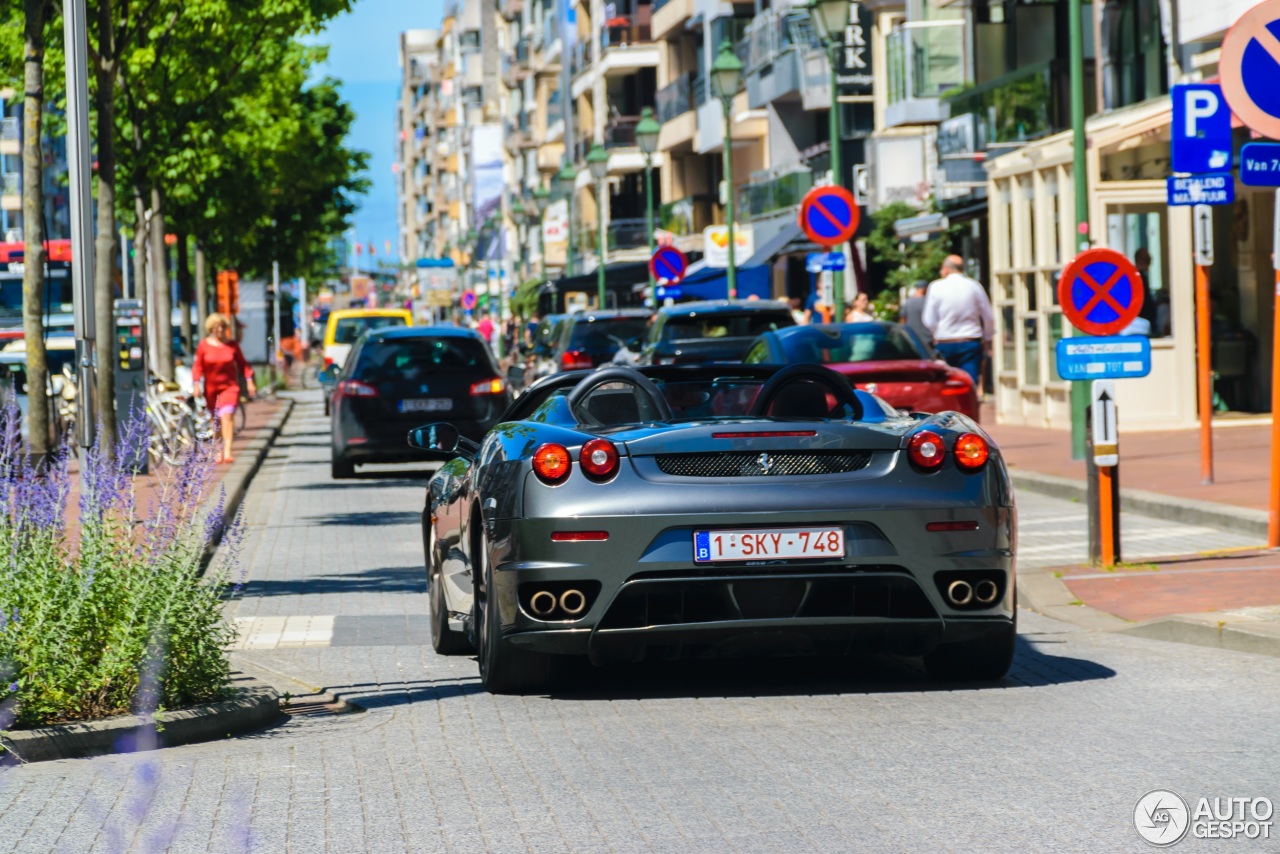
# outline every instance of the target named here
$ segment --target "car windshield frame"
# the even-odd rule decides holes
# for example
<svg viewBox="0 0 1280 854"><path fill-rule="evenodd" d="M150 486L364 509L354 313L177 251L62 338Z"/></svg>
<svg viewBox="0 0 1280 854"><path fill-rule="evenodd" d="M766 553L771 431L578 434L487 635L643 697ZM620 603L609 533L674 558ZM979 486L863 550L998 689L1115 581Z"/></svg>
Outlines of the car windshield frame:
<svg viewBox="0 0 1280 854"><path fill-rule="evenodd" d="M779 344L788 363L807 362L825 365L893 361L928 361L933 359L904 325L878 322L842 324L837 327L802 327L780 339ZM825 347L820 345L834 340L838 346ZM853 339L860 339L855 346Z"/></svg>
<svg viewBox="0 0 1280 854"><path fill-rule="evenodd" d="M464 336L424 335L382 339L373 337L364 339L353 361L350 378L365 381L383 381L396 378L398 369L411 367L407 362L389 369L385 360L394 357L381 354L392 347L407 350L421 349L422 353L405 352L405 358L413 360L412 366L423 368L425 373L476 371L496 375L498 370L483 342L478 339ZM458 354L461 358L451 361L434 357L433 353L441 357L447 354ZM374 367L369 364L370 358L383 358L382 362ZM371 375L364 372L376 368L377 372ZM472 348L474 353L467 353Z"/></svg>
<svg viewBox="0 0 1280 854"><path fill-rule="evenodd" d="M566 336L565 350L605 350L615 346L615 342L609 339L616 339L624 344L635 339L643 340L647 333L648 327L647 317L642 316L622 316L580 319L573 322ZM610 343L602 346L596 346L601 337ZM617 334L619 329L626 330L626 334Z"/></svg>

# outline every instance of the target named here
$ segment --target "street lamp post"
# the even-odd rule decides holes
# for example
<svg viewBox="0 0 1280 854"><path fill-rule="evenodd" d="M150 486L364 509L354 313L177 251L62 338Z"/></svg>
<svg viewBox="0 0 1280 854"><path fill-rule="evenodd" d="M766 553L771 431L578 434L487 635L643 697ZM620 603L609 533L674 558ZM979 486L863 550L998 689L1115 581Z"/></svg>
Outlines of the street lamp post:
<svg viewBox="0 0 1280 854"><path fill-rule="evenodd" d="M730 298L736 297L736 271L734 222L735 216L735 197L732 167L732 144L731 123L732 101L738 90L742 76L742 64L734 52L731 43L726 39L721 44L718 55L711 69L711 77L714 93L721 100L724 118L724 142L723 157L726 193L726 217L728 244L727 288Z"/></svg>
<svg viewBox="0 0 1280 854"><path fill-rule="evenodd" d="M520 274L522 278L528 275L524 226L528 217L527 211L518 198L512 204L510 212L511 217L516 226L517 234L517 241L519 245L518 262L520 269Z"/></svg>
<svg viewBox="0 0 1280 854"><path fill-rule="evenodd" d="M565 195L567 203L568 235L565 264L565 274L568 278L574 275L574 266L573 259L575 231L573 198L575 193L577 173L571 162L567 162L555 179L561 191Z"/></svg>
<svg viewBox="0 0 1280 854"><path fill-rule="evenodd" d="M585 158L591 173L597 184L598 233L597 237L598 259L597 275L598 301L597 311L606 309L605 292L605 275L606 239L604 221L604 203L609 160L609 156L604 147L597 142Z"/></svg>
<svg viewBox="0 0 1280 854"><path fill-rule="evenodd" d="M649 254L652 258L654 251L654 221L652 175L653 156L657 148L661 127L654 117L652 109L646 106L642 111L641 119L636 128L637 145L644 156L645 168L646 228ZM657 308L656 280L650 270L650 295L653 306Z"/></svg>
<svg viewBox="0 0 1280 854"><path fill-rule="evenodd" d="M534 205L538 215L539 223L539 242L541 273L543 282L548 281L547 270L547 264L545 250L545 214L550 202L550 191L540 185L532 194Z"/></svg>
<svg viewBox="0 0 1280 854"><path fill-rule="evenodd" d="M848 0L810 0L809 13L815 29L827 52L830 70L830 105L829 128L831 168L833 184L842 187L842 172L840 152L840 131L837 65L838 54L845 27L849 21L851 5ZM844 318L844 273L836 270L833 274L833 322L842 322Z"/></svg>

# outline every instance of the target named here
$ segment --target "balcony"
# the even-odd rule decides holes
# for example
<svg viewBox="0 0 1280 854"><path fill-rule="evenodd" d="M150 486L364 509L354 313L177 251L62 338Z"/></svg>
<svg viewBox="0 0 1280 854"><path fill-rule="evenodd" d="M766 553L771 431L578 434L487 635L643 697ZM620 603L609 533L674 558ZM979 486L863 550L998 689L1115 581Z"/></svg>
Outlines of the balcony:
<svg viewBox="0 0 1280 854"><path fill-rule="evenodd" d="M940 123L948 117L948 105L940 98L943 93L966 84L964 68L964 21L959 19L905 23L894 29L886 39L886 60L888 75L885 123L887 127Z"/></svg>
<svg viewBox="0 0 1280 854"><path fill-rule="evenodd" d="M687 72L678 77L671 83L659 90L656 94L656 116L659 122L668 122L693 109L693 84L695 77L694 72Z"/></svg>
<svg viewBox="0 0 1280 854"><path fill-rule="evenodd" d="M807 14L786 13L778 11L770 11L758 16L748 26L738 47L738 53L743 62L746 79L748 106L753 109L759 109L777 100L791 99L805 91L802 55L820 47Z"/></svg>
<svg viewBox="0 0 1280 854"><path fill-rule="evenodd" d="M739 214L745 222L767 217L781 211L799 206L804 196L813 187L813 174L808 168L798 168L796 170L775 177L752 181L739 189L737 198Z"/></svg>
<svg viewBox="0 0 1280 854"><path fill-rule="evenodd" d="M648 250L647 224L644 218L613 219L606 227L607 252L624 252L632 250ZM597 229L592 229L579 232L579 244L585 252L589 254L598 252Z"/></svg>
<svg viewBox="0 0 1280 854"><path fill-rule="evenodd" d="M971 112L977 116L977 139L985 142L986 147L1010 147L1049 135L1070 126L1069 115L1069 69L1066 60L1047 60L943 98L954 118ZM1085 115L1095 112L1092 64L1085 63Z"/></svg>
<svg viewBox="0 0 1280 854"><path fill-rule="evenodd" d="M21 195L21 190L22 184L21 177L21 173L5 173L0 176L0 195L4 196Z"/></svg>
<svg viewBox="0 0 1280 854"><path fill-rule="evenodd" d="M706 227L714 224L714 196L709 193L692 195L663 205L659 208L656 226L678 237L693 236L700 236Z"/></svg>
<svg viewBox="0 0 1280 854"><path fill-rule="evenodd" d="M523 9L524 5L523 0L499 0L498 4L498 11L506 21L513 21L518 19Z"/></svg>
<svg viewBox="0 0 1280 854"><path fill-rule="evenodd" d="M5 117L0 119L0 154L11 155L21 155L21 133L20 120L16 117Z"/></svg>
<svg viewBox="0 0 1280 854"><path fill-rule="evenodd" d="M636 128L640 120L640 116L616 116L605 126L603 144L606 149L617 148L627 148L636 147Z"/></svg>

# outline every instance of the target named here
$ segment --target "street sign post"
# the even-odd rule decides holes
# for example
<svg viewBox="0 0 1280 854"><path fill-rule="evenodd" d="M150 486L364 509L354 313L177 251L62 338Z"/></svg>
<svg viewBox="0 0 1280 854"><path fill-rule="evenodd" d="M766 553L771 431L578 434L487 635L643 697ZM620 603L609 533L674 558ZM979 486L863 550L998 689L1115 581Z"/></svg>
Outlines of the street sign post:
<svg viewBox="0 0 1280 854"><path fill-rule="evenodd" d="M1232 148L1231 112L1219 86L1215 84L1184 84L1173 86L1171 91L1172 111L1171 133L1172 171L1180 173L1222 172L1230 169Z"/></svg>
<svg viewBox="0 0 1280 854"><path fill-rule="evenodd" d="M1210 485L1214 481L1211 424L1212 412L1213 378L1211 366L1211 326L1208 269L1214 263L1212 222L1213 215L1210 207L1201 205L1194 208L1194 238L1198 402L1201 438L1202 483Z"/></svg>
<svg viewBox="0 0 1280 854"><path fill-rule="evenodd" d="M1056 346L1056 366L1059 378L1070 381L1133 378L1146 377L1151 371L1151 354L1150 339L1142 335L1126 336L1086 337L1067 338L1059 340Z"/></svg>
<svg viewBox="0 0 1280 854"><path fill-rule="evenodd" d="M1215 173L1178 177L1167 178L1167 205L1172 206L1215 205L1226 205L1233 204L1235 199L1235 185L1234 176L1230 173Z"/></svg>
<svg viewBox="0 0 1280 854"><path fill-rule="evenodd" d="M1118 449L1118 424L1114 383L1109 380L1095 380L1091 386L1091 416L1093 455L1093 463L1097 467L1098 479L1097 491L1099 508L1099 538L1101 546L1101 563L1104 568L1114 566L1119 558L1119 523L1114 476L1119 462Z"/></svg>
<svg viewBox="0 0 1280 854"><path fill-rule="evenodd" d="M651 273L656 281L675 285L682 281L687 271L688 263L687 259L683 252L673 246L662 246L653 253L649 265Z"/></svg>
<svg viewBox="0 0 1280 854"><path fill-rule="evenodd" d="M800 209L800 223L807 236L815 243L829 249L847 242L856 231L860 220L860 210L852 194L841 186L824 186L812 189L805 196Z"/></svg>
<svg viewBox="0 0 1280 854"><path fill-rule="evenodd" d="M1113 335L1120 332L1138 317L1144 300L1143 282L1135 267L1124 255L1112 249L1096 248L1084 251L1075 257L1063 272L1058 284L1059 303L1067 320L1083 332L1095 335Z"/></svg>

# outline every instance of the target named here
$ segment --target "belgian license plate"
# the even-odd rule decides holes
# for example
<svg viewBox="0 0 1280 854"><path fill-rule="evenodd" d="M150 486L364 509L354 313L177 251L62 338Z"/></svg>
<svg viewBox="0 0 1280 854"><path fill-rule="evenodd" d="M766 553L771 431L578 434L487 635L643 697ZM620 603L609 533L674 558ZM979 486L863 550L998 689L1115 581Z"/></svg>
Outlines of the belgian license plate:
<svg viewBox="0 0 1280 854"><path fill-rule="evenodd" d="M428 398L426 399L409 399L400 401L400 411L405 413L412 412L440 412L452 410L453 401L449 398Z"/></svg>
<svg viewBox="0 0 1280 854"><path fill-rule="evenodd" d="M697 563L724 562L769 559L820 559L843 558L845 554L845 535L842 527L785 529L694 531L694 556Z"/></svg>

